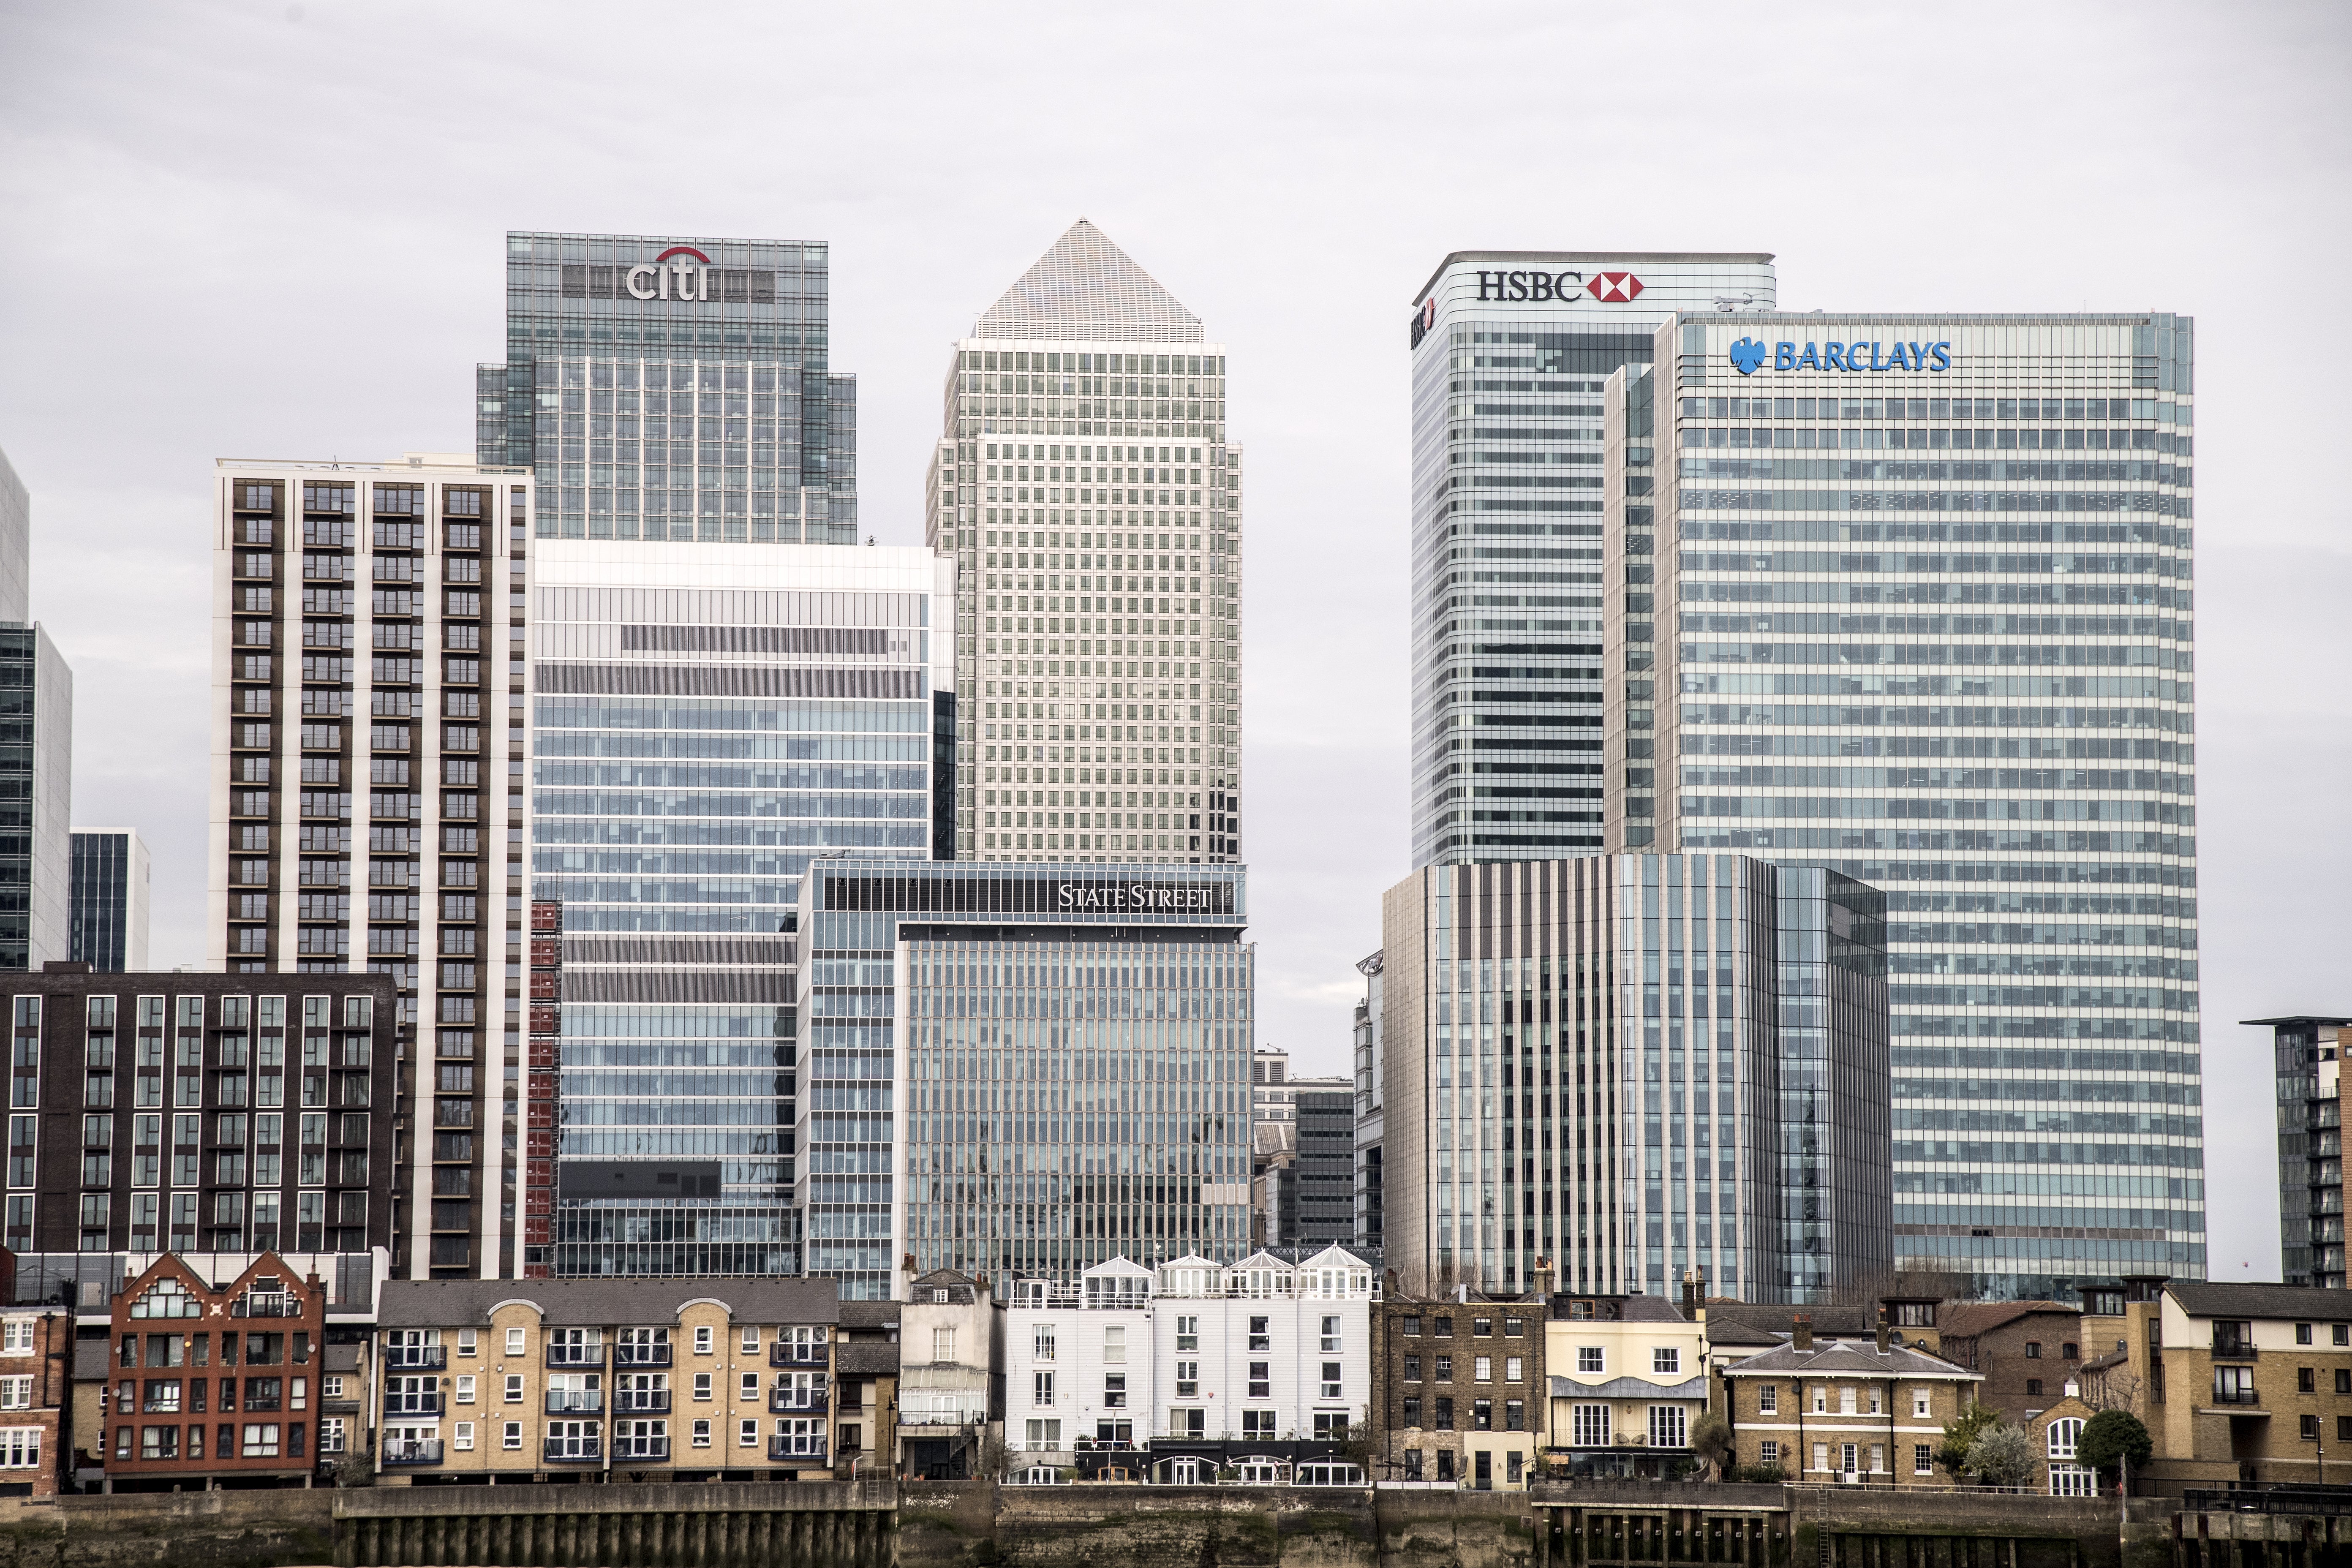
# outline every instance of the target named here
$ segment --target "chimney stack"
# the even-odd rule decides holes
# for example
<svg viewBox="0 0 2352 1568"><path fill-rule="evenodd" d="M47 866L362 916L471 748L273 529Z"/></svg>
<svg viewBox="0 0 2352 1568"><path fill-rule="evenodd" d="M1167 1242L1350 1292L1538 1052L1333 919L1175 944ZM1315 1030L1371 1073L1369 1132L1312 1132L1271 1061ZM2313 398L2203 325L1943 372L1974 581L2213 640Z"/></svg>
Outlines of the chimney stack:
<svg viewBox="0 0 2352 1568"><path fill-rule="evenodd" d="M1535 1261L1531 1273L1535 1298L1539 1301L1548 1302L1553 1291L1553 1270L1551 1261L1548 1257L1539 1257Z"/></svg>
<svg viewBox="0 0 2352 1568"><path fill-rule="evenodd" d="M1813 1347L1811 1321L1808 1314L1792 1314L1791 1323L1792 1334L1792 1347L1798 1352L1810 1352Z"/></svg>
<svg viewBox="0 0 2352 1568"><path fill-rule="evenodd" d="M1876 1317L1876 1349L1880 1354L1886 1354L1889 1349L1889 1325L1887 1309L1883 1305L1878 1308Z"/></svg>
<svg viewBox="0 0 2352 1568"><path fill-rule="evenodd" d="M1682 1311L1685 1321L1696 1321L1700 1316L1701 1285L1695 1269L1686 1268L1683 1277L1683 1290Z"/></svg>

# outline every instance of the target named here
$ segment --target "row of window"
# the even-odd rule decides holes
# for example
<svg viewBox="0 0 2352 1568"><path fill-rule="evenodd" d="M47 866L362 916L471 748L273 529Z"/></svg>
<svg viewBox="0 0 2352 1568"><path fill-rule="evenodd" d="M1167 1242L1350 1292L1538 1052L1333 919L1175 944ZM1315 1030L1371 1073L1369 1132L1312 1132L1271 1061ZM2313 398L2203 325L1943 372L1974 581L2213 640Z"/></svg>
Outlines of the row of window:
<svg viewBox="0 0 2352 1568"><path fill-rule="evenodd" d="M1947 398L1908 399L1685 397L1680 400L1684 418L1874 419L1885 418L2056 421L2158 419L2169 423L2179 416L2178 405L2151 399L2051 398Z"/></svg>
<svg viewBox="0 0 2352 1568"><path fill-rule="evenodd" d="M1034 1325L1032 1351L1034 1361L1048 1362L1057 1359L1059 1327L1053 1322ZM1180 1352L1200 1350L1199 1316L1181 1313L1175 1317L1175 1350ZM1245 1349L1249 1352L1272 1352L1271 1316L1253 1315L1248 1318ZM1327 1354L1342 1351L1342 1319L1337 1315L1322 1315L1319 1321L1318 1348ZM1126 1360L1126 1328L1120 1325L1106 1325L1101 1357L1110 1363ZM954 1329L934 1329L934 1361L953 1361Z"/></svg>
<svg viewBox="0 0 2352 1568"><path fill-rule="evenodd" d="M1883 1407L1884 1391L1876 1386L1864 1387L1843 1386L1835 1388L1836 1415L1887 1415ZM1780 1415L1779 1387L1771 1383L1757 1384L1759 1415ZM1831 1414L1832 1389L1825 1385L1810 1385L1806 1397L1808 1410L1812 1414ZM1909 1390L1910 1415L1916 1419L1930 1418L1931 1393L1925 1387Z"/></svg>
<svg viewBox="0 0 2352 1568"><path fill-rule="evenodd" d="M1422 1336L1424 1320L1419 1314L1402 1315L1397 1320L1402 1335L1409 1338ZM1454 1335L1454 1318L1451 1315L1436 1315L1433 1321L1433 1337L1449 1338ZM1493 1336L1495 1320L1489 1317L1476 1317L1472 1320L1472 1334L1475 1337ZM1525 1320L1516 1317L1507 1317L1503 1320L1504 1337L1522 1337L1525 1332Z"/></svg>
<svg viewBox="0 0 2352 1568"><path fill-rule="evenodd" d="M1473 1381L1482 1384L1494 1382L1494 1358L1483 1355L1473 1358ZM1448 1383L1454 1381L1454 1358L1449 1355L1434 1356L1432 1381ZM1524 1380L1523 1357L1503 1357L1503 1382L1515 1384ZM1402 1358L1402 1377L1407 1382L1423 1382L1423 1358L1418 1355L1407 1355ZM1599 1354L1595 1349L1592 1366L1587 1368L1580 1356L1580 1370L1598 1370ZM1675 1352L1664 1352L1659 1353L1671 1356Z"/></svg>
<svg viewBox="0 0 2352 1568"><path fill-rule="evenodd" d="M404 1425L384 1428L382 1458L390 1465L437 1462L441 1455L437 1424L431 1426ZM824 1420L816 1417L775 1418L771 1437L772 1456L824 1459ZM615 1422L613 1434L614 1458L662 1458L668 1452L669 1423L664 1418ZM546 1423L547 1457L557 1458L598 1458L604 1433L600 1423L558 1420ZM477 1422L462 1419L453 1423L450 1448L455 1453L477 1450ZM339 1417L321 1422L320 1452L342 1452L345 1428ZM760 1419L744 1417L736 1423L737 1446L751 1449L761 1446ZM502 1422L499 1446L507 1452L524 1448L525 1422ZM713 1447L715 1421L699 1417L689 1424L690 1447ZM860 1442L860 1426L845 1424L841 1429L843 1452L856 1451ZM190 1457L202 1458L201 1448Z"/></svg>
<svg viewBox="0 0 2352 1568"><path fill-rule="evenodd" d="M1685 447L1796 449L1879 449L1889 448L2008 450L2150 450L2188 454L2191 449L2191 437L2147 429L2108 431L2105 427L2026 429L1866 428L1815 429L1809 427L1712 427L1688 429L1682 434ZM2177 482L2187 484L2186 469Z"/></svg>
<svg viewBox="0 0 2352 1568"><path fill-rule="evenodd" d="M384 1341L388 1363L397 1364L401 1357L439 1352L445 1343L443 1329L404 1329L385 1331ZM776 1327L772 1338L773 1345L796 1355L822 1360L830 1333L824 1325ZM620 1350L619 1364L626 1364L632 1353L649 1352L665 1359L672 1330L662 1328L619 1328L613 1342ZM548 1345L600 1354L605 1337L602 1327L553 1329L543 1331ZM464 1358L481 1353L481 1331L469 1327L455 1331L456 1353ZM504 1331L505 1355L511 1357L526 1356L530 1330L518 1326ZM712 1325L694 1326L691 1352L697 1355L715 1354L716 1328ZM748 1323L740 1328L739 1347L741 1353L757 1354L761 1347L761 1329ZM946 1352L934 1359L953 1360L953 1329L944 1329Z"/></svg>
<svg viewBox="0 0 2352 1568"><path fill-rule="evenodd" d="M1496 1430L1494 1399L1479 1398L1471 1400L1466 1430L1480 1431ZM1455 1430L1455 1399L1441 1395L1432 1399L1433 1419L1427 1423L1427 1429L1440 1431ZM1500 1431L1527 1431L1524 1400L1507 1399L1503 1402L1503 1423ZM1402 1422L1407 1428L1423 1428L1422 1397L1409 1394L1402 1399Z"/></svg>
<svg viewBox="0 0 2352 1568"><path fill-rule="evenodd" d="M1198 1399L1202 1381L1199 1362L1178 1360L1173 1364L1174 1398ZM1247 1362L1244 1398L1273 1399L1270 1362ZM1321 1362L1318 1367L1317 1399L1331 1400L1343 1398L1343 1363ZM1057 1403L1057 1373L1049 1370L1033 1373L1032 1404L1038 1407L1052 1407ZM1124 1408L1128 1395L1126 1373L1106 1374L1103 1404L1108 1408ZM746 1388L755 1380L746 1377ZM1511 1365L1516 1369L1518 1363L1514 1357ZM1517 1381L1516 1370L1511 1380Z"/></svg>
<svg viewBox="0 0 2352 1568"><path fill-rule="evenodd" d="M221 1423L212 1452L215 1458L302 1458L306 1457L306 1424L244 1424L241 1428L236 1424ZM200 1423L186 1426L184 1446L182 1426L172 1425L116 1427L115 1459L126 1461L135 1458L149 1461L205 1458L206 1425Z"/></svg>
<svg viewBox="0 0 2352 1568"><path fill-rule="evenodd" d="M1850 1474L1888 1474L1885 1444L1818 1443L1811 1444L1811 1462L1808 1468L1813 1471L1832 1471L1832 1458L1836 1458L1835 1470ZM1768 1439L1759 1444L1759 1464L1776 1467L1797 1456L1798 1446ZM1930 1444L1913 1445L1913 1474L1932 1475L1934 1468L1934 1447Z"/></svg>

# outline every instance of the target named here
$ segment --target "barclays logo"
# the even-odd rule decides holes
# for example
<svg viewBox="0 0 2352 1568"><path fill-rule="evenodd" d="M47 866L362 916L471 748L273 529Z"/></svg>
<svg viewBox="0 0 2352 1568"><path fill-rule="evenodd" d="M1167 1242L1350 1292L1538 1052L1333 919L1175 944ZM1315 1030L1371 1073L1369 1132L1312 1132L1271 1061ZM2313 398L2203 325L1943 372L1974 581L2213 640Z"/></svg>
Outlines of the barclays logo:
<svg viewBox="0 0 2352 1568"><path fill-rule="evenodd" d="M1891 371L1944 373L1952 367L1950 341L1929 342L1807 342L1801 346L1784 340L1772 344L1769 353L1774 370L1828 370L1878 373ZM1751 375L1762 367L1768 352L1762 342L1745 336L1727 346L1727 357L1742 376Z"/></svg>

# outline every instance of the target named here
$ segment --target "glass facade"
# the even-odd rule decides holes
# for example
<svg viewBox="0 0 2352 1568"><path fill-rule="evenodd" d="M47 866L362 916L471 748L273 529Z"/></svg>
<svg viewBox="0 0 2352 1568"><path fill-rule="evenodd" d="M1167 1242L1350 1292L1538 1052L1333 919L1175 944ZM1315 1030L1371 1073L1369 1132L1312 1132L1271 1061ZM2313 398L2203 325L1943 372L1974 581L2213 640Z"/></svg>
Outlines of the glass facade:
<svg viewBox="0 0 2352 1568"><path fill-rule="evenodd" d="M2193 338L2189 321L2170 315L1850 316L1694 316L1660 331L1654 358L1655 442L1632 433L1640 399L1620 380L1607 572L1624 605L1622 721L1628 746L1654 736L1659 789L1613 784L1611 842L1725 850L1832 869L1885 889L1893 1017L1896 1258L1900 1268L1957 1275L1984 1295L2052 1296L2141 1273L2200 1278L2205 1267L2197 941L2192 596Z"/></svg>
<svg viewBox="0 0 2352 1568"><path fill-rule="evenodd" d="M2341 1084L2342 1051L2352 1018L2294 1016L2244 1021L2273 1027L2283 1283L2341 1290L2347 1279L2343 1205Z"/></svg>
<svg viewBox="0 0 2352 1568"><path fill-rule="evenodd" d="M1654 328L1677 310L1770 307L1776 285L1769 255L1465 252L1448 257L1415 298L1411 328L1412 426L1412 864L1544 858L1601 849L1601 389L1612 371L1649 357Z"/></svg>
<svg viewBox="0 0 2352 1568"><path fill-rule="evenodd" d="M985 314L954 351L946 394L946 426L929 469L927 542L959 565L959 614L957 845L963 859L1218 864L1240 858L1240 448L1226 442L1224 356L1193 315L1089 224L1080 221Z"/></svg>
<svg viewBox="0 0 2352 1568"><path fill-rule="evenodd" d="M1385 1215L1385 1258L1409 1289L1516 1289L1548 1257L1564 1289L1665 1295L1692 1269L1712 1292L1759 1300L1823 1300L1881 1273L1891 1262L1886 1156L1887 1010L1882 901L1874 890L1826 872L1785 873L1743 855L1616 855L1423 869L1388 893L1384 923L1385 1172L1397 1192L1429 1194Z"/></svg>
<svg viewBox="0 0 2352 1568"><path fill-rule="evenodd" d="M792 931L801 880L813 858L843 853L926 860L933 854L932 733L954 657L945 630L950 569L919 549L838 551L797 545L661 545L589 542L542 544L533 576L532 888L535 930L532 1105L548 1107L544 1157L533 1150L531 1182L547 1188L551 1218L530 1261L556 1274L798 1273L803 1258L793 1198L802 1073Z"/></svg>
<svg viewBox="0 0 2352 1568"><path fill-rule="evenodd" d="M384 973L397 989L396 1025L414 1033L415 1114L407 1198L416 1217L404 1266L412 1278L516 1278L521 1051L521 581L533 494L528 473L422 459L389 464L223 461L216 466L214 842L225 856L213 872L213 963L231 973Z"/></svg>
<svg viewBox="0 0 2352 1568"><path fill-rule="evenodd" d="M103 973L143 970L147 967L150 876L148 849L134 829L76 829L72 834L70 957Z"/></svg>
<svg viewBox="0 0 2352 1568"><path fill-rule="evenodd" d="M801 890L807 1089L801 1101L802 1186L812 1272L838 1274L847 1295L887 1297L893 1258L912 1253L916 1268L1024 1273L1073 1281L1085 1268L1118 1256L1154 1262L1192 1253L1232 1263L1249 1250L1249 1067L1254 1020L1255 947L1240 940L1247 909L1240 868L908 867L828 860Z"/></svg>
<svg viewBox="0 0 2352 1568"><path fill-rule="evenodd" d="M532 468L541 481L541 534L548 538L856 543L856 379L829 371L828 251L824 244L510 232L508 237L508 359L477 368L478 460Z"/></svg>

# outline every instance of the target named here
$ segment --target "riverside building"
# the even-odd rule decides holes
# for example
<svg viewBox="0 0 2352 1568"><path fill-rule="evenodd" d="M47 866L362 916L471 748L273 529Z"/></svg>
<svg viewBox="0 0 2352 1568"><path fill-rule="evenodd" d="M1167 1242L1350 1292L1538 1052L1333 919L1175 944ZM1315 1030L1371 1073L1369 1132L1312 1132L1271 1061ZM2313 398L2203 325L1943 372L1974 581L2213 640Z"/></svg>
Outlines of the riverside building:
<svg viewBox="0 0 2352 1568"><path fill-rule="evenodd" d="M807 1272L838 1276L845 1297L887 1297L895 1261L910 1255L917 1273L943 1268L1074 1281L1088 1267L1119 1256L1155 1265L1191 1251L1229 1264L1248 1251L1250 1083L1255 948L1241 940L1247 911L1242 868L925 865L858 857L820 860L800 884L802 1073L806 1086L796 1102L797 1197L807 1231Z"/></svg>
<svg viewBox="0 0 2352 1568"><path fill-rule="evenodd" d="M958 565L957 838L960 858L1084 864L1219 864L1241 858L1240 662L1241 449L1227 441L1223 345L1208 342L1202 322L1091 225L1081 219L984 314L953 350L945 394L945 426L929 472L926 542Z"/></svg>
<svg viewBox="0 0 2352 1568"><path fill-rule="evenodd" d="M2138 1274L2200 1278L2205 1267L2197 938L2192 599L2192 323L2170 314L1929 314L1685 316L1660 329L1648 363L1628 366L1611 398L1610 580L1624 656L1612 705L1628 749L1655 747L1610 781L1610 844L1825 868L1885 889L1893 1037L1895 1264L1960 1276L1984 1296L2049 1297Z"/></svg>
<svg viewBox="0 0 2352 1568"><path fill-rule="evenodd" d="M1423 868L1388 891L1383 910L1384 1172L1395 1201L1384 1214L1383 1257L1407 1290L1518 1289L1552 1259L1562 1289L1580 1294L1666 1293L1692 1269L1711 1293L1763 1301L1827 1300L1889 1268L1887 998L1883 895L1831 870L1777 868L1743 855L1692 853Z"/></svg>
<svg viewBox="0 0 2352 1568"><path fill-rule="evenodd" d="M709 542L856 543L856 379L829 369L829 250L823 243L510 232L507 238L507 359L477 367L478 461L531 470L542 482L541 537Z"/></svg>
<svg viewBox="0 0 2352 1568"><path fill-rule="evenodd" d="M410 1212L420 1217L400 1267L412 1277L514 1277L521 1046L521 577L533 504L528 471L479 467L462 458L415 453L396 463L220 459L216 467L209 965L238 975L385 973L397 989L396 1023L413 1029L417 1091Z"/></svg>
<svg viewBox="0 0 2352 1568"><path fill-rule="evenodd" d="M533 900L529 1268L562 1274L797 1274L804 1258L794 1213L795 1134L817 1065L799 1060L793 922L802 880L814 858L846 854L885 863L929 861L945 776L933 771L934 734L950 710L952 565L919 548L840 550L798 543L546 542L534 566L531 868ZM852 1058L887 1094L887 1051Z"/></svg>
<svg viewBox="0 0 2352 1568"><path fill-rule="evenodd" d="M1411 328L1412 405L1412 865L1553 858L1601 849L1601 389L1606 376L1624 363L1647 362L1656 325L1673 314L1770 310L1776 298L1772 257L1763 254L1461 252L1448 256L1416 296Z"/></svg>

